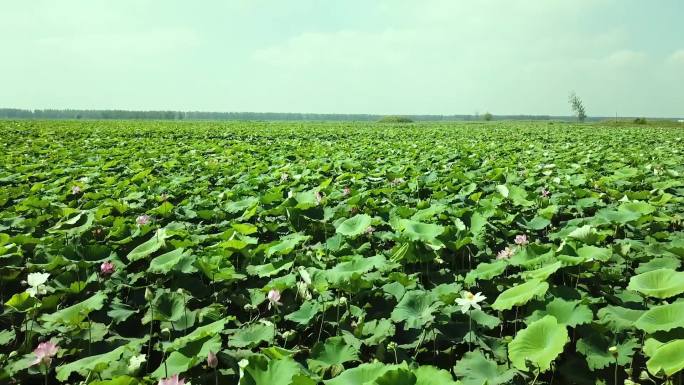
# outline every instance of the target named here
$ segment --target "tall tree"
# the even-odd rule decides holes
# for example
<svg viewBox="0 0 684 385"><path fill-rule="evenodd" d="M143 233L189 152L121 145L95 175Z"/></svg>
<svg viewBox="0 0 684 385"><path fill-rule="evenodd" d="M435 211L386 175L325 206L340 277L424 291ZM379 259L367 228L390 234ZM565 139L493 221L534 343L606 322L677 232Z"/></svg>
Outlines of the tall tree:
<svg viewBox="0 0 684 385"><path fill-rule="evenodd" d="M569 97L569 101L572 110L577 118L579 122L583 122L586 118L586 111L582 101L576 94L573 90Z"/></svg>

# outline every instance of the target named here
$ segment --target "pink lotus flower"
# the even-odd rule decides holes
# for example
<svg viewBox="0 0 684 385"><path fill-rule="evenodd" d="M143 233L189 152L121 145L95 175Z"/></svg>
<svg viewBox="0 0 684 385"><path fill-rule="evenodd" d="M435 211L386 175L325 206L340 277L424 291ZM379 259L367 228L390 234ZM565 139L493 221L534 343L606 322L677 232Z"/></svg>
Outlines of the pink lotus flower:
<svg viewBox="0 0 684 385"><path fill-rule="evenodd" d="M543 187L540 194L542 198L548 198L550 195L550 191L548 189L544 188Z"/></svg>
<svg viewBox="0 0 684 385"><path fill-rule="evenodd" d="M151 222L151 218L149 215L145 214L141 215L136 218L136 223L139 225L146 225Z"/></svg>
<svg viewBox="0 0 684 385"><path fill-rule="evenodd" d="M272 306L276 307L283 304L280 302L281 294L278 290L272 288L269 292L267 297L269 302L268 307L269 311L270 310Z"/></svg>
<svg viewBox="0 0 684 385"><path fill-rule="evenodd" d="M81 187L75 185L71 187L71 191L72 195L76 195L80 193L81 193L82 190Z"/></svg>
<svg viewBox="0 0 684 385"><path fill-rule="evenodd" d="M218 365L218 360L217 356L214 352L210 351L208 352L207 361L207 365L211 368L216 368Z"/></svg>
<svg viewBox="0 0 684 385"><path fill-rule="evenodd" d="M116 267L112 262L108 261L101 263L100 269L101 275L105 276L110 275L114 273L116 269Z"/></svg>
<svg viewBox="0 0 684 385"><path fill-rule="evenodd" d="M526 235L525 234L521 234L516 236L514 241L516 245L523 246L527 245L529 242Z"/></svg>
<svg viewBox="0 0 684 385"><path fill-rule="evenodd" d="M60 347L49 341L40 343L33 352L36 357L34 361L32 361L31 366L44 364L49 367L51 365L52 359L56 354Z"/></svg>
<svg viewBox="0 0 684 385"><path fill-rule="evenodd" d="M376 228L372 226L368 226L370 227L366 228L365 233L369 235L372 235L376 230Z"/></svg>
<svg viewBox="0 0 684 385"><path fill-rule="evenodd" d="M515 251L509 247L507 247L498 252L496 258L497 260L501 260L510 258L514 253Z"/></svg>
<svg viewBox="0 0 684 385"><path fill-rule="evenodd" d="M158 385L184 385L185 381L182 379L180 379L178 374L177 374L165 379L160 379L158 383Z"/></svg>
<svg viewBox="0 0 684 385"><path fill-rule="evenodd" d="M347 196L351 193L351 189L349 187L345 187L343 190L343 196Z"/></svg>
<svg viewBox="0 0 684 385"><path fill-rule="evenodd" d="M315 194L315 198L318 204L320 205L322 201L323 197L323 196L320 192L316 191Z"/></svg>

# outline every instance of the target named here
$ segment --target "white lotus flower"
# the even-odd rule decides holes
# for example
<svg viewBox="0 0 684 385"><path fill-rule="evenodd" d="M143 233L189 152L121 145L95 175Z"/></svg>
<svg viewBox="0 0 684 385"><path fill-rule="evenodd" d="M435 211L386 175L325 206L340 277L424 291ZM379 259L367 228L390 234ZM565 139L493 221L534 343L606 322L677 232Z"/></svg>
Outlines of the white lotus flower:
<svg viewBox="0 0 684 385"><path fill-rule="evenodd" d="M27 279L27 283L29 287L26 291L32 297L36 297L39 295L43 295L47 293L47 288L45 285L50 275L49 273L29 273Z"/></svg>
<svg viewBox="0 0 684 385"><path fill-rule="evenodd" d="M128 370L131 374L135 373L146 360L146 358L145 354L138 354L140 355L135 355L133 356L129 359Z"/></svg>
<svg viewBox="0 0 684 385"><path fill-rule="evenodd" d="M240 381L244 376L244 368L245 368L249 365L249 361L247 359L243 359L238 362L239 370L239 375Z"/></svg>
<svg viewBox="0 0 684 385"><path fill-rule="evenodd" d="M469 311L471 307L477 309L481 309L480 305L477 303L482 301L487 298L480 292L473 294L465 290L462 294L462 298L457 298L455 301L460 308L461 312L465 313Z"/></svg>

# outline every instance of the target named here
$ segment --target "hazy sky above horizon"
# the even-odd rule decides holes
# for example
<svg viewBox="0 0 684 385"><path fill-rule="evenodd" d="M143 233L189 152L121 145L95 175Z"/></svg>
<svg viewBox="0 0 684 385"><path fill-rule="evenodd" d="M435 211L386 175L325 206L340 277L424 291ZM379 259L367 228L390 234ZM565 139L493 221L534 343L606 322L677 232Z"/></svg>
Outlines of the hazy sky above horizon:
<svg viewBox="0 0 684 385"><path fill-rule="evenodd" d="M2 0L0 8L0 107L342 113L413 114L468 114L490 112L497 114L570 114L566 96L573 89L584 100L589 116L684 116L684 0L643 1L639 0L513 0L485 1L425 0L353 0L341 1L307 0L286 1L268 0L199 1L153 0Z"/></svg>

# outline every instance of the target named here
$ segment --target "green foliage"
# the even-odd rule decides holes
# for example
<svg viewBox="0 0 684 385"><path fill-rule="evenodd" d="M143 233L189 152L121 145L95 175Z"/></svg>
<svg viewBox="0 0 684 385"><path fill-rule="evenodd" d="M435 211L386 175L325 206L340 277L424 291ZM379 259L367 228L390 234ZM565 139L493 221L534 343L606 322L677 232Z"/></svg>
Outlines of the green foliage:
<svg viewBox="0 0 684 385"><path fill-rule="evenodd" d="M501 122L494 124L422 123L401 126L366 123L51 122L47 121L4 122L0 156L0 279L4 304L0 316L0 382L43 383L43 372L32 364L38 343L50 341L60 346L47 374L49 384L148 385L174 374L194 384L213 383L216 372L220 384L343 385L380 385L531 384L566 383L611 383L615 362L620 376L648 371L658 384L681 371L684 290L682 286L684 174L681 132L655 129L656 121L642 126L574 125L572 130L557 130L545 123ZM465 289L483 299L464 312ZM218 356L217 372L206 364L210 352Z"/></svg>
<svg viewBox="0 0 684 385"><path fill-rule="evenodd" d="M532 323L526 328L520 331L509 345L509 357L513 366L521 370L531 369L543 372L549 369L551 363L563 350L563 348L569 339L566 328L562 325L557 323L555 317L549 315ZM533 366L528 368L528 362Z"/></svg>
<svg viewBox="0 0 684 385"><path fill-rule="evenodd" d="M393 116L385 116L378 120L379 123L411 123L414 121L408 117L402 116L395 116L391 115Z"/></svg>

